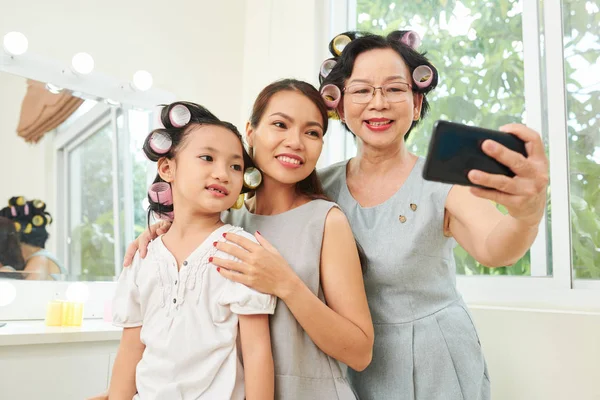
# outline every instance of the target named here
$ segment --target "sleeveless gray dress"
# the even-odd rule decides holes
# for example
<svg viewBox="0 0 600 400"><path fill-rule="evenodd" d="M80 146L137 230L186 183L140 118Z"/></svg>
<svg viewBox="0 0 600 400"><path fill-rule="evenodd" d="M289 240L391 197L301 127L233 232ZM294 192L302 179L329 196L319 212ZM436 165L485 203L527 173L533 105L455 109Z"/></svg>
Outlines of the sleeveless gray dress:
<svg viewBox="0 0 600 400"><path fill-rule="evenodd" d="M365 276L365 286L375 330L375 343L372 363L361 373L349 370L349 379L361 400L490 400L490 386L486 365L475 328L466 306L456 288L453 248L457 242L443 235L444 207L451 185L425 181L422 177L424 158L419 158L403 186L391 197L382 204L372 207L361 207L350 194L346 181L346 161L331 166L320 172L321 180L328 196L337 202L348 218L357 240L363 247L369 262Z"/></svg>
<svg viewBox="0 0 600 400"><path fill-rule="evenodd" d="M356 400L356 396L346 378L347 367L324 353L316 346L294 317L283 301L278 300L275 312L270 318L270 325L275 374L275 400ZM312 292L325 302L320 282L320 257L326 216L335 203L322 200L314 200L299 207L280 214L267 216L252 214L245 207L222 214L224 222L243 227L247 231L251 233L258 231L277 249Z"/></svg>

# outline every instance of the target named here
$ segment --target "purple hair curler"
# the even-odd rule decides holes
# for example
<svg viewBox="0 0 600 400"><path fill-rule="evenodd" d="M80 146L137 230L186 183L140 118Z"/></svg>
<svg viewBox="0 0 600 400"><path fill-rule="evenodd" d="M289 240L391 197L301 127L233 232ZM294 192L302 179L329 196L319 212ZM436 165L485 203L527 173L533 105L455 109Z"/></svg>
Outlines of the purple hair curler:
<svg viewBox="0 0 600 400"><path fill-rule="evenodd" d="M173 204L172 197L172 192L170 184L166 182L158 182L153 184L152 184L148 192L150 199L155 203L162 204L160 205L168 206Z"/></svg>
<svg viewBox="0 0 600 400"><path fill-rule="evenodd" d="M325 60L322 64L320 69L320 73L323 78L326 78L337 63L336 59L330 58Z"/></svg>
<svg viewBox="0 0 600 400"><path fill-rule="evenodd" d="M337 86L332 84L328 84L323 87L321 91L321 94L328 108L332 109L336 109L338 105L341 98L341 91Z"/></svg>
<svg viewBox="0 0 600 400"><path fill-rule="evenodd" d="M419 34L412 30L407 32L402 36L401 41L401 42L415 50L419 47L421 43L421 39L419 35Z"/></svg>
<svg viewBox="0 0 600 400"><path fill-rule="evenodd" d="M428 87L431 83L433 79L433 72L430 67L425 65L421 65L414 70L412 75L414 83L420 88L424 88Z"/></svg>
<svg viewBox="0 0 600 400"><path fill-rule="evenodd" d="M181 128L185 126L190 122L191 118L191 113L189 109L185 106L181 104L176 104L178 105L173 106L169 112L169 119L174 128Z"/></svg>
<svg viewBox="0 0 600 400"><path fill-rule="evenodd" d="M172 141L170 137L165 133L158 131L156 131L151 134L149 141L150 148L156 153L159 154L167 154L170 150L172 145Z"/></svg>

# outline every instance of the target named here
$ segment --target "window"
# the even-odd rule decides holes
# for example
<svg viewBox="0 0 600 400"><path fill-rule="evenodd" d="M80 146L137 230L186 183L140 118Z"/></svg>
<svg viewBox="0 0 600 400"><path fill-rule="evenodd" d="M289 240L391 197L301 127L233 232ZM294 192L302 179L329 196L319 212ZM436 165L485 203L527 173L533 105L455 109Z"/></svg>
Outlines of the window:
<svg viewBox="0 0 600 400"><path fill-rule="evenodd" d="M570 207L573 277L577 279L600 279L600 1L563 0L564 44L568 141Z"/></svg>
<svg viewBox="0 0 600 400"><path fill-rule="evenodd" d="M83 141L68 151L68 219L69 223L68 236L68 243L69 247L68 260L69 272L74 275L101 277L114 275L114 262L115 240L113 225L112 161L111 155L113 134L109 119L97 130L93 129L90 135Z"/></svg>
<svg viewBox="0 0 600 400"><path fill-rule="evenodd" d="M150 130L152 112L128 108L112 108L100 103L88 107L73 120L60 129L58 144L59 176L65 177L59 192L61 208L59 218L67 227L62 233L65 245L59 253L66 263L70 275L79 280L112 280L119 274L126 245L146 228L145 198L149 180L154 170L141 151L143 141Z"/></svg>

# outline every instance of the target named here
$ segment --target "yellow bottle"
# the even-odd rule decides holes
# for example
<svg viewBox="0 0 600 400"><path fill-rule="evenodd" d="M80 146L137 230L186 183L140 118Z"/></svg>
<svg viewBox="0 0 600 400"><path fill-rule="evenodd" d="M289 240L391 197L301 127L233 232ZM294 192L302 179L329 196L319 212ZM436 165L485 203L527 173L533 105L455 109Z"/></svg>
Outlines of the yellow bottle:
<svg viewBox="0 0 600 400"><path fill-rule="evenodd" d="M49 302L47 306L47 310L45 322L46 326L62 326L62 318L63 302L59 300L54 300Z"/></svg>
<svg viewBox="0 0 600 400"><path fill-rule="evenodd" d="M81 326L83 317L83 303L69 302L63 302L61 322L62 326Z"/></svg>

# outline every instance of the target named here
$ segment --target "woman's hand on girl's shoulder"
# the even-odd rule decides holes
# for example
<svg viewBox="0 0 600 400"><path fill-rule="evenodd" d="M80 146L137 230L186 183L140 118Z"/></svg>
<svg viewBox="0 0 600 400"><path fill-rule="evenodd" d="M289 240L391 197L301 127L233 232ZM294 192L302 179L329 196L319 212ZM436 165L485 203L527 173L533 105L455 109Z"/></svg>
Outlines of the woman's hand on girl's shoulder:
<svg viewBox="0 0 600 400"><path fill-rule="evenodd" d="M217 249L237 258L239 261L230 260L214 257L212 263L217 266L217 270L226 278L243 284L255 290L284 299L286 295L293 291L297 279L299 279L287 262L272 244L263 237L260 232L256 232L255 237L259 244L239 235L228 233L226 235L227 242L216 242Z"/></svg>
<svg viewBox="0 0 600 400"><path fill-rule="evenodd" d="M171 221L160 221L150 226L133 242L129 245L125 254L123 266L127 267L131 266L136 253L139 249L141 259L146 257L148 246L150 242L159 236L166 233L171 228Z"/></svg>

